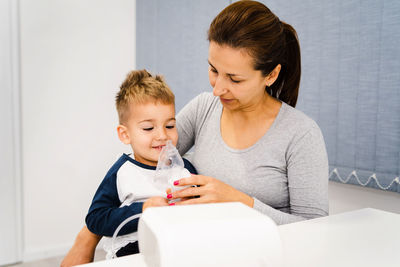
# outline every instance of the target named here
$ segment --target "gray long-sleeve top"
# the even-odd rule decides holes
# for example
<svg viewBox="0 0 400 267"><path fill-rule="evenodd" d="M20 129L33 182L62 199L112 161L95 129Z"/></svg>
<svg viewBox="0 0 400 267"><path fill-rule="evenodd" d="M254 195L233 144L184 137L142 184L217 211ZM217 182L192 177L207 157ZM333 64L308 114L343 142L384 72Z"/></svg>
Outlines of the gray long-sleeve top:
<svg viewBox="0 0 400 267"><path fill-rule="evenodd" d="M322 134L317 124L303 113L283 103L275 120L267 132L253 145L245 149L234 149L225 144L220 133L220 120L223 108L218 97L214 97L211 93L203 93L195 98L182 109L177 116L177 126L179 135L178 150L183 155L194 145L194 150L190 158L192 163L200 174L216 178L230 185L254 198L254 208L270 217L278 224L284 224L328 215L328 159Z"/></svg>

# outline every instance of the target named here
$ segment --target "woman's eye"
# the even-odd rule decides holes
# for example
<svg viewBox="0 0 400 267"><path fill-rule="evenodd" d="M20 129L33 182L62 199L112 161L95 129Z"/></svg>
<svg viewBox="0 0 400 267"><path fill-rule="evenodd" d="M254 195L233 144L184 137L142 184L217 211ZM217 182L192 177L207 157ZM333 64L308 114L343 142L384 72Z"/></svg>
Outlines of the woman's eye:
<svg viewBox="0 0 400 267"><path fill-rule="evenodd" d="M144 131L149 131L153 130L153 127L149 127L147 128L143 128Z"/></svg>
<svg viewBox="0 0 400 267"><path fill-rule="evenodd" d="M176 127L173 125L169 126L166 126L167 129L172 129Z"/></svg>
<svg viewBox="0 0 400 267"><path fill-rule="evenodd" d="M210 71L214 73L218 73L215 69L211 68Z"/></svg>
<svg viewBox="0 0 400 267"><path fill-rule="evenodd" d="M231 81L234 83L240 83L242 81L238 80L235 80L231 78Z"/></svg>

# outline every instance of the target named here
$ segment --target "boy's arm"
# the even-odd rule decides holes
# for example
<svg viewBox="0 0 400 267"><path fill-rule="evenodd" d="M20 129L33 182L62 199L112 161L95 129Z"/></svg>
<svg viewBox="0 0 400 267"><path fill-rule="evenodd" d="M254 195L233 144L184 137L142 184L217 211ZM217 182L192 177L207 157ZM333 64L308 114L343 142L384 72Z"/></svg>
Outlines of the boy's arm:
<svg viewBox="0 0 400 267"><path fill-rule="evenodd" d="M120 207L121 203L118 194L116 183L116 173L114 173L104 179L100 185L94 197L85 220L87 227L92 233L103 236L112 236L117 227L127 218L136 214L142 213L142 209L143 203L133 203L128 206ZM138 219L135 219L124 226L118 234L122 235L137 231Z"/></svg>

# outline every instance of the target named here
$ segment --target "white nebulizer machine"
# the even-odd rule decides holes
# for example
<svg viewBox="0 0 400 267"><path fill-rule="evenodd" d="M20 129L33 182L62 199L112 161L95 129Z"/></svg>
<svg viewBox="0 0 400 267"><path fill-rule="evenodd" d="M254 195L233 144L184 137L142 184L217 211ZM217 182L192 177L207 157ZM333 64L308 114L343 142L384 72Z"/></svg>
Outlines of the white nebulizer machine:
<svg viewBox="0 0 400 267"><path fill-rule="evenodd" d="M277 226L270 218L253 209L239 202L222 203L187 205L148 208L143 213L138 225L139 250L145 266L150 267L240 267L246 266L257 267L279 267L283 266L282 245Z"/></svg>

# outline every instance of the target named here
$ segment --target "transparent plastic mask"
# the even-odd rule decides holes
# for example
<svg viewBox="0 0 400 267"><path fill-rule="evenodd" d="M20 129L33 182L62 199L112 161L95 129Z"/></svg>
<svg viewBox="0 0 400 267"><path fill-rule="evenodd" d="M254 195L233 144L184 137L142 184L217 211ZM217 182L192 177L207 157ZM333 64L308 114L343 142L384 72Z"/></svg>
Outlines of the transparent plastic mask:
<svg viewBox="0 0 400 267"><path fill-rule="evenodd" d="M175 147L169 139L166 144L161 151L159 157L153 182L158 189L166 191L169 187L173 192L182 189L186 187L178 186L174 186L174 181L178 180L185 177L189 177L190 175L189 171L184 168L184 162L178 151Z"/></svg>

